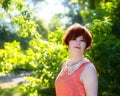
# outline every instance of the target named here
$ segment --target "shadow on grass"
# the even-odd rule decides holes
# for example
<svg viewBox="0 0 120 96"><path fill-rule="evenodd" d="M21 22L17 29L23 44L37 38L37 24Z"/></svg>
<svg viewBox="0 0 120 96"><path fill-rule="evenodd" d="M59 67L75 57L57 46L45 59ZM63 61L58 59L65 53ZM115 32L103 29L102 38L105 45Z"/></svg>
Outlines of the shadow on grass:
<svg viewBox="0 0 120 96"><path fill-rule="evenodd" d="M44 88L46 89L42 89L38 92L42 94L41 96L56 96L55 93L55 89L53 88Z"/></svg>

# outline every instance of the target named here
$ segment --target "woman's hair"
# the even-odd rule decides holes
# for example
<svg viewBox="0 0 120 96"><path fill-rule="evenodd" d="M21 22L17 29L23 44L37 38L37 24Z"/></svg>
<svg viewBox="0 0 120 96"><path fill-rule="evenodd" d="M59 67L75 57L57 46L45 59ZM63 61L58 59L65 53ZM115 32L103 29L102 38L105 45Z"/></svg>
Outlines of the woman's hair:
<svg viewBox="0 0 120 96"><path fill-rule="evenodd" d="M70 39L71 40L75 40L77 37L82 36L83 36L84 41L85 39L86 44L86 48L84 49L86 49L91 46L92 37L88 29L81 25L77 23L76 23L72 25L66 30L66 33L63 38L64 43L68 46L69 44Z"/></svg>

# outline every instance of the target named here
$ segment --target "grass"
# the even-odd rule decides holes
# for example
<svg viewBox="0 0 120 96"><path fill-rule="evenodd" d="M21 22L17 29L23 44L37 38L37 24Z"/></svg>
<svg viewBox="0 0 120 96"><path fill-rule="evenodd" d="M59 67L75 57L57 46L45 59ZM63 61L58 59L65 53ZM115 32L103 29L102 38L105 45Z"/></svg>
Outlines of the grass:
<svg viewBox="0 0 120 96"><path fill-rule="evenodd" d="M13 88L13 86L6 88L0 88L0 96L22 96L22 94L24 91L23 89L22 91L21 85L17 85L19 86L14 86Z"/></svg>
<svg viewBox="0 0 120 96"><path fill-rule="evenodd" d="M0 84L0 96L55 96L55 89L53 88L42 88L41 90L41 85L37 84L38 85L35 84L34 86L34 84L37 79L35 79L31 77L32 78L28 78L28 82L24 81L26 82L21 82L17 84L11 84L13 85L7 84L4 85L3 83L2 87ZM32 83L29 82L34 82ZM26 86L27 85L29 86Z"/></svg>
<svg viewBox="0 0 120 96"><path fill-rule="evenodd" d="M54 88L46 88L42 89L38 88L40 89L34 87L33 88L31 87L27 89L23 84L19 84L15 86L6 87L4 88L0 88L0 96L55 96L55 92ZM33 89L35 88L36 90Z"/></svg>

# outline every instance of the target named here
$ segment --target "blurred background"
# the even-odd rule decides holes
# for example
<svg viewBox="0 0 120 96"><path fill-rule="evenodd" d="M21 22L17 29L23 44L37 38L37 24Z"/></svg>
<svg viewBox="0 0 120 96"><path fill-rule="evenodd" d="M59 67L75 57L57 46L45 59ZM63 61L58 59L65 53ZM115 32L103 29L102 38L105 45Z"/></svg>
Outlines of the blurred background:
<svg viewBox="0 0 120 96"><path fill-rule="evenodd" d="M0 0L0 96L56 96L55 94L54 83L57 76L61 68L61 66L69 57L67 51L67 49L63 43L62 38L65 33L66 28L71 25L75 23L79 23L85 26L89 29L93 36L93 43L91 48L85 53L85 57L89 58L94 64L96 68L98 73L99 85L99 89L98 96L120 96L120 63L119 65L120 59L120 5L120 0Z"/></svg>

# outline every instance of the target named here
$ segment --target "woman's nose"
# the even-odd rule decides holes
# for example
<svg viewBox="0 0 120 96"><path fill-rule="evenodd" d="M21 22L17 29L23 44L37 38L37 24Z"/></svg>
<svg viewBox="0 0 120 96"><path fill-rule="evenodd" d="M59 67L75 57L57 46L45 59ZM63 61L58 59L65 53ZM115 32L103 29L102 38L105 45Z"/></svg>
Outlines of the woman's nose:
<svg viewBox="0 0 120 96"><path fill-rule="evenodd" d="M80 45L80 41L78 40L76 40L76 44Z"/></svg>

